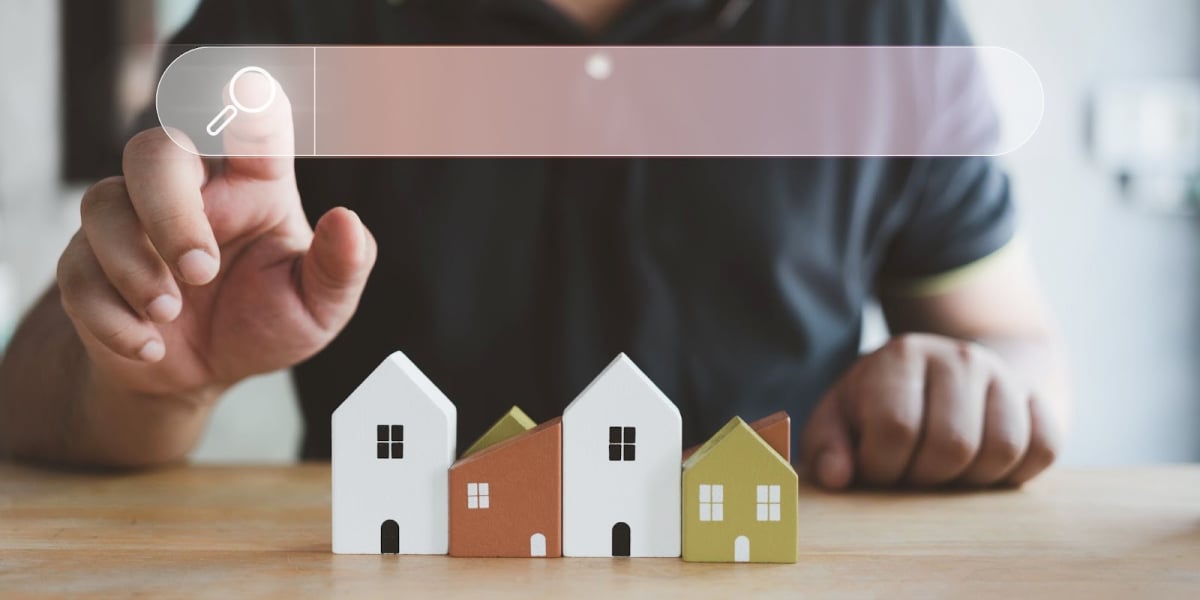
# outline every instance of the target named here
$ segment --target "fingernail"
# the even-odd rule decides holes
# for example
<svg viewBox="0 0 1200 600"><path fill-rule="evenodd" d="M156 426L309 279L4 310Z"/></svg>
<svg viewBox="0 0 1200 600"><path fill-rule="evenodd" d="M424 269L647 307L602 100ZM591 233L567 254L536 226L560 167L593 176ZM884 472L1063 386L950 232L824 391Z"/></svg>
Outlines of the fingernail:
<svg viewBox="0 0 1200 600"><path fill-rule="evenodd" d="M138 358L143 361L151 363L157 362L163 358L165 354L165 347L162 342L156 340L152 340L145 343L138 352Z"/></svg>
<svg viewBox="0 0 1200 600"><path fill-rule="evenodd" d="M154 299L146 308L147 315L154 321L160 323L167 323L173 321L179 314L181 310L181 301L177 298L168 294L163 294Z"/></svg>
<svg viewBox="0 0 1200 600"><path fill-rule="evenodd" d="M218 260L205 251L198 249L187 251L179 260L178 265L180 273L186 282L193 285L202 285L210 281L216 276L219 266Z"/></svg>

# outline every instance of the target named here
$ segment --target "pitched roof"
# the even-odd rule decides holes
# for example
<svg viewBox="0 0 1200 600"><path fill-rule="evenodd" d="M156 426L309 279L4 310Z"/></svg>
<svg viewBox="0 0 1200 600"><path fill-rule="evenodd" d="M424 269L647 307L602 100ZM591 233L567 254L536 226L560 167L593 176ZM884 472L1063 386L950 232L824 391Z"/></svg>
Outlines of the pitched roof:
<svg viewBox="0 0 1200 600"><path fill-rule="evenodd" d="M564 416L598 395L593 392L606 389L606 386L633 383L640 387L652 397L659 400L663 406L673 412L676 418L681 418L678 408L636 364L624 353L620 353L614 360L591 381L588 385L564 410Z"/></svg>
<svg viewBox="0 0 1200 600"><path fill-rule="evenodd" d="M790 462L791 452L790 417L786 411L778 411L751 423L748 426L786 460ZM685 461L703 446L699 444L684 450L681 459Z"/></svg>
<svg viewBox="0 0 1200 600"><path fill-rule="evenodd" d="M466 465L487 460L504 454L507 450L518 446L542 433L557 427L561 427L561 417L556 417L528 430L519 433L502 441L498 442L479 450L469 456L463 455L451 468L456 468L462 465Z"/></svg>
<svg viewBox="0 0 1200 600"><path fill-rule="evenodd" d="M407 380L426 400L449 418L456 416L456 409L454 405L436 385L402 352L396 351L389 355L350 395L334 412L334 414L360 397L369 395L375 396L369 392L376 392L380 386L390 390L398 380Z"/></svg>
<svg viewBox="0 0 1200 600"><path fill-rule="evenodd" d="M534 428L537 424L517 406L514 406L498 420L462 454L463 458L498 443Z"/></svg>
<svg viewBox="0 0 1200 600"><path fill-rule="evenodd" d="M683 469L686 470L704 460L718 449L723 442L735 436L748 436L756 442L755 447L767 455L791 468L790 464L752 429L748 424L739 417L734 417L695 452L683 463Z"/></svg>

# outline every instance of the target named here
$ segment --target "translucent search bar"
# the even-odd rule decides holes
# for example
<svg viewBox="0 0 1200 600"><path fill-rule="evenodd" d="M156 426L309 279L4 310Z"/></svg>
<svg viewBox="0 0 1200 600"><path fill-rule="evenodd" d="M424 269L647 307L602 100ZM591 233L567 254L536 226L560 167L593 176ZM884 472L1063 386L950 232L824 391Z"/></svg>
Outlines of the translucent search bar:
<svg viewBox="0 0 1200 600"><path fill-rule="evenodd" d="M241 114L265 110L266 98L255 98L256 106L230 95L239 77L252 73L270 80L291 104L296 156L501 157L544 156L954 156L1007 154L1024 144L1037 130L1044 108L1043 87L1036 71L1022 56L1000 47L703 47L253 46L198 47L179 56L162 74L155 100L159 119L180 145L208 156L226 155L220 131Z"/></svg>

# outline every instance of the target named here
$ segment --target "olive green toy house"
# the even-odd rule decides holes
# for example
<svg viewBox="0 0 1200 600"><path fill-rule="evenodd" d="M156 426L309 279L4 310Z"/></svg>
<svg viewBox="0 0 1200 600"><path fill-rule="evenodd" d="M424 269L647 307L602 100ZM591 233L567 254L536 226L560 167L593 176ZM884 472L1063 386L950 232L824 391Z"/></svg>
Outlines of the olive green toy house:
<svg viewBox="0 0 1200 600"><path fill-rule="evenodd" d="M684 462L682 478L682 559L693 562L795 563L797 558L797 499L798 477L791 465L740 418L735 417Z"/></svg>

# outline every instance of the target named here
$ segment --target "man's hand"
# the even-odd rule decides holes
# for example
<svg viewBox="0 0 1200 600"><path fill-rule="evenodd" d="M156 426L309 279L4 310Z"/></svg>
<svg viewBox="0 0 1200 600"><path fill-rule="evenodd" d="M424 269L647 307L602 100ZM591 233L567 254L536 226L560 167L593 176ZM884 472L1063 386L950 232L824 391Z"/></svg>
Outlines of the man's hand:
<svg viewBox="0 0 1200 600"><path fill-rule="evenodd" d="M981 345L936 335L908 334L894 338L881 349L861 359L834 386L815 408L803 432L802 459L810 478L826 488L841 489L856 481L865 485L929 487L955 484L971 486L1019 485L1046 469L1054 460L1061 443L1060 425L1049 403L1018 380L997 354Z"/></svg>
<svg viewBox="0 0 1200 600"><path fill-rule="evenodd" d="M318 351L342 329L354 311L376 256L376 242L353 212L336 208L322 217L314 231L305 219L295 181L291 108L281 89L275 101L263 114L239 114L225 132L224 142L228 154L279 157L206 160L181 148L160 128L140 133L127 144L123 160L124 176L107 179L91 187L81 201L82 226L60 259L58 273L61 300L91 360L91 376L107 388L149 396L184 395L209 398L241 378L294 365ZM242 77L236 94L253 103L269 91L268 81L260 77Z"/></svg>

